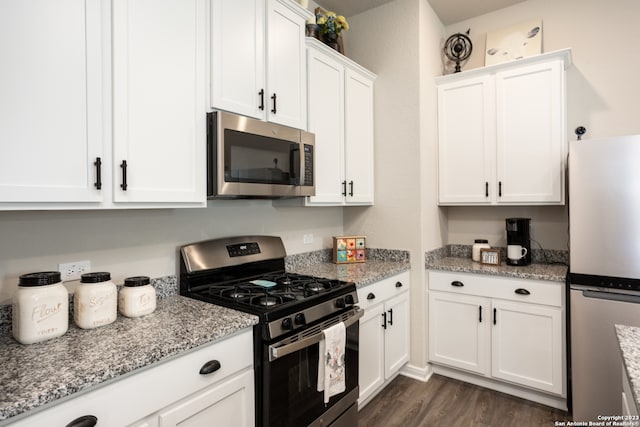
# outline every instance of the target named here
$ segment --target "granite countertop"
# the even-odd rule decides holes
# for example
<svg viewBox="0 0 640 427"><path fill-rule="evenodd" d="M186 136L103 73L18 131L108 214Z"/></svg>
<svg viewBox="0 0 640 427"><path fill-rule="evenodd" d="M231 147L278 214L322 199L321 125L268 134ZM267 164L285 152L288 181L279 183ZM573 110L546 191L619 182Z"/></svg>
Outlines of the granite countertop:
<svg viewBox="0 0 640 427"><path fill-rule="evenodd" d="M615 325L616 334L621 351L623 363L625 369L631 385L631 389L633 396L633 401L635 402L638 412L640 412L640 327L621 325Z"/></svg>
<svg viewBox="0 0 640 427"><path fill-rule="evenodd" d="M533 263L527 266L510 266L503 261L500 266L486 265L471 260L471 246L463 245L447 245L449 246L425 253L425 269L430 270L438 270L519 278L551 281L565 283L568 267L568 255L562 251L548 251L533 250Z"/></svg>
<svg viewBox="0 0 640 427"><path fill-rule="evenodd" d="M119 315L115 322L106 326L89 330L81 330L71 321L66 335L43 342L29 345L23 345L14 340L10 331L5 329L0 335L0 358L2 365L0 372L0 421L89 388L154 363L236 333L257 323L257 317L177 295L158 299L156 311L146 316L137 318L127 318Z"/></svg>
<svg viewBox="0 0 640 427"><path fill-rule="evenodd" d="M374 260L363 263L345 264L321 263L305 266L301 266L288 270L294 273L310 275L331 279L336 279L355 282L357 288L371 284L389 277L409 270L411 265L407 262L387 261L380 261Z"/></svg>

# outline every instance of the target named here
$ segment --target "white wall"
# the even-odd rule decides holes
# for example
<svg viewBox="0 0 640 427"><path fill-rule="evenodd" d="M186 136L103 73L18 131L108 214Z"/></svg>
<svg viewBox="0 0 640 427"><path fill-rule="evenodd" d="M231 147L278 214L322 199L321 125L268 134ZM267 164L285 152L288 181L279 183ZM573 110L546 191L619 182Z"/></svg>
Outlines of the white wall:
<svg viewBox="0 0 640 427"><path fill-rule="evenodd" d="M640 3L636 0L613 0L609 1L585 0L530 0L495 12L454 24L446 28L446 36L471 29L471 37L474 45L472 56L463 70L484 66L484 49L486 33L538 18L542 18L543 36L543 51L547 52L572 47L573 65L567 73L568 119L568 139L575 139L574 129L581 125L586 127L590 138L640 133L639 107L637 103L640 98L640 85L636 73L640 66L640 51L635 44L640 38L637 32L637 20L640 15ZM533 236L545 248L567 250L567 207L507 208L479 207L452 207L447 209L449 243L471 244L474 238L488 238L492 245L505 245L504 219L513 216L530 217Z"/></svg>
<svg viewBox="0 0 640 427"><path fill-rule="evenodd" d="M271 201L235 200L231 201L210 201L207 209L95 211L0 212L0 303L7 303L17 285L19 275L30 272L58 270L58 263L85 260L91 260L93 271L109 271L116 282L121 284L125 277L140 275L155 277L177 273L177 247L186 243L218 237L255 234L277 235L283 238L287 253L292 254L332 247L332 236L342 234L342 208L273 207ZM314 233L313 244L303 244L303 234Z"/></svg>

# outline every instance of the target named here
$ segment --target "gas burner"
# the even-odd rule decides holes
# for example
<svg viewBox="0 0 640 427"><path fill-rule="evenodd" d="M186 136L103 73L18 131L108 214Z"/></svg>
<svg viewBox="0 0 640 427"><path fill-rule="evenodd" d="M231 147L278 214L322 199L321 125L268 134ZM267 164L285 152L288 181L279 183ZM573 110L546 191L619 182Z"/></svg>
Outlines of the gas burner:
<svg viewBox="0 0 640 427"><path fill-rule="evenodd" d="M312 282L314 283L309 283L304 286L306 290L313 292L320 292L324 290L325 288L323 285L317 282Z"/></svg>
<svg viewBox="0 0 640 427"><path fill-rule="evenodd" d="M270 296L266 295L268 296L259 297L257 303L258 301L258 305L266 307L269 307L274 306L278 304L278 299L275 297Z"/></svg>

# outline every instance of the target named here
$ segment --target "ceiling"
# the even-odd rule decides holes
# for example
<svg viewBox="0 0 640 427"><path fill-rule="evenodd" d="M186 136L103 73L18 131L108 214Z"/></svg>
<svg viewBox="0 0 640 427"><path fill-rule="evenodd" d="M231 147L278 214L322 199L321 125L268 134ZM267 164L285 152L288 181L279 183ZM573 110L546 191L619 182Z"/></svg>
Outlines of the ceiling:
<svg viewBox="0 0 640 427"><path fill-rule="evenodd" d="M526 0L477 0L473 1L465 0L428 0L434 10L444 25L448 25L481 15L516 4ZM332 10L347 17L353 16L365 11L393 1L393 0L320 0L318 1L325 9Z"/></svg>

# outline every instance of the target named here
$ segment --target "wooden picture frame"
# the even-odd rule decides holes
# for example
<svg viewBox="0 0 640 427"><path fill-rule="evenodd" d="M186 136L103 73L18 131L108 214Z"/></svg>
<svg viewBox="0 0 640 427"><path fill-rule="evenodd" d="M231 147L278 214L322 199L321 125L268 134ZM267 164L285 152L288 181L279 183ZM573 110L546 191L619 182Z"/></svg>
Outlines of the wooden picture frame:
<svg viewBox="0 0 640 427"><path fill-rule="evenodd" d="M337 41L338 45L338 52L346 56L342 34L340 34ZM317 16L320 15L324 15L328 12L326 10L320 7L316 7L314 11L314 15L317 22ZM324 43L324 37L323 37L318 28L318 39Z"/></svg>
<svg viewBox="0 0 640 427"><path fill-rule="evenodd" d="M333 262L337 264L344 264L361 263L366 262L366 236L333 236Z"/></svg>
<svg viewBox="0 0 640 427"><path fill-rule="evenodd" d="M480 263L484 265L493 265L497 266L501 265L501 249L488 248L486 249L480 249Z"/></svg>

